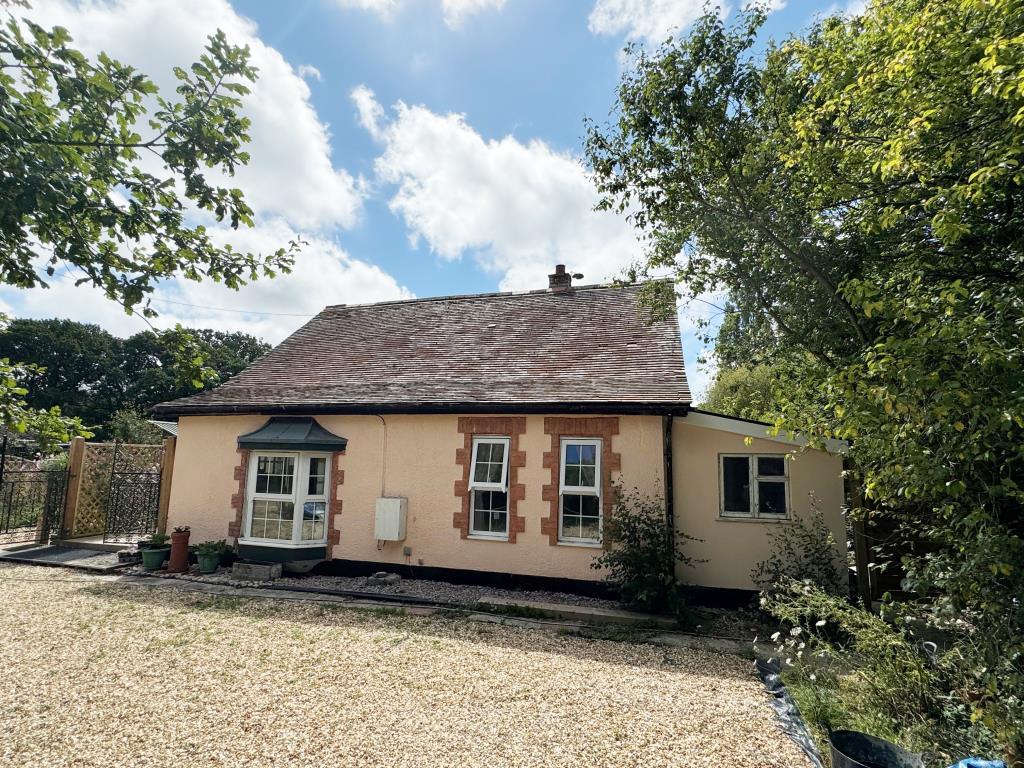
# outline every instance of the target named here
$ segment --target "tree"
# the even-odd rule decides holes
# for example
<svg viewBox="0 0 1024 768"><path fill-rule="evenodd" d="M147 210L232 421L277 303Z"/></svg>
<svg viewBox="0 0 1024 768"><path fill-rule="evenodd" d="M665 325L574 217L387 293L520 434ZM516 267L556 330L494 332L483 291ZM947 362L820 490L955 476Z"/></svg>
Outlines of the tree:
<svg viewBox="0 0 1024 768"><path fill-rule="evenodd" d="M125 339L118 338L95 325L55 319L43 320L19 319L0 332L0 358L30 360L36 367L21 374L28 391L23 397L30 408L48 410L57 407L66 415L78 418L101 438L113 435L113 416L120 411L144 413L157 403L190 394L196 389L191 381L182 382L176 365L180 341L176 332L141 332ZM223 382L269 351L271 346L245 333L229 333L196 328L188 333L214 380Z"/></svg>
<svg viewBox="0 0 1024 768"><path fill-rule="evenodd" d="M709 389L700 407L706 410L747 419L775 421L779 413L779 400L775 392L778 382L775 369L766 365L751 367L740 366L731 368L722 368L717 371Z"/></svg>
<svg viewBox="0 0 1024 768"><path fill-rule="evenodd" d="M971 693L974 712L1000 732L1009 753L1021 755L1024 676L1024 440L1024 218L1020 214L1024 187L1024 54L1019 43L1024 7L1010 0L889 0L870 4L859 18L828 18L794 40L758 48L763 11L749 10L730 28L714 14L699 20L691 34L652 53L638 52L622 81L614 123L588 127L587 154L607 207L629 212L650 245L648 268L671 267L687 292L726 289L744 322L727 330L729 343L757 337L764 350L756 361L784 367L779 426L802 429L815 440L833 437L851 440L850 458L872 508L903 523L906 538L931 541L930 555L904 558L911 587L936 598L925 605L935 623L966 619L974 630L961 638L978 687Z"/></svg>
<svg viewBox="0 0 1024 768"><path fill-rule="evenodd" d="M253 225L252 212L239 189L220 185L219 177L231 176L238 165L247 163L248 119L238 112L257 71L248 64L248 49L229 45L222 31L211 36L205 52L189 69L175 68L177 97L165 98L145 75L100 53L94 62L71 47L68 31L58 27L48 31L29 21L10 18L0 30L0 170L6 182L0 186L0 282L24 288L44 286L58 271L76 274L79 284L93 284L128 311L154 316L148 299L158 281L178 277L193 280L211 279L236 289L246 281L290 270L297 242L267 255L240 252L214 241L206 224L224 221L233 228ZM39 415L8 399L12 406L3 413L8 426L23 431ZM180 362L188 378L197 379L193 342L179 329Z"/></svg>
<svg viewBox="0 0 1024 768"><path fill-rule="evenodd" d="M158 427L148 422L138 411L131 409L122 409L115 412L112 416L109 423L109 438L131 444L155 444L160 442L164 435L163 431Z"/></svg>

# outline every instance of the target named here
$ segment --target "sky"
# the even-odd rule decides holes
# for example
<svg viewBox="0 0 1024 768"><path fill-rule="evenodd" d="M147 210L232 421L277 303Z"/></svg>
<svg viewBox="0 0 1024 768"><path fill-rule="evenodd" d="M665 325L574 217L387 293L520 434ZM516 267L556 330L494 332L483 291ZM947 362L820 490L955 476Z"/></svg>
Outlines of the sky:
<svg viewBox="0 0 1024 768"><path fill-rule="evenodd" d="M211 283L167 281L153 295L157 329L181 325L244 331L276 344L326 305L483 292L545 288L554 264L563 263L590 283L611 280L644 254L630 224L618 214L593 210L598 197L581 161L584 118L607 119L626 60L621 51L628 42L649 46L684 29L703 9L702 0L91 0L31 0L32 9L19 12L46 26L63 25L86 54L104 52L145 72L164 92L173 89L172 68L198 59L208 35L221 28L233 44L247 44L260 75L242 109L252 121L251 161L231 183L242 188L257 217L254 229L211 226L214 237L239 249L269 253L299 235L307 242L291 274L255 282L236 291ZM0 310L14 317L59 317L95 323L122 337L150 327L66 274L43 289L0 288ZM810 0L777 0L764 32L778 40L807 27L818 15L855 10ZM680 322L688 375L696 395L704 391L713 368L696 362L703 349L694 323L716 311L700 301L680 304Z"/></svg>

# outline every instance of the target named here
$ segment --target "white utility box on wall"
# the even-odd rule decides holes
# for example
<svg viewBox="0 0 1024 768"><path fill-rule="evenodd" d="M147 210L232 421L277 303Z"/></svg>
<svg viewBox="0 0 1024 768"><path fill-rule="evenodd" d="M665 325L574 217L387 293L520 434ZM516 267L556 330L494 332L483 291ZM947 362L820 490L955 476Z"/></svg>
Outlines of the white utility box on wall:
<svg viewBox="0 0 1024 768"><path fill-rule="evenodd" d="M406 538L407 498L403 497L381 497L376 500L375 529L375 538L379 541L402 541Z"/></svg>

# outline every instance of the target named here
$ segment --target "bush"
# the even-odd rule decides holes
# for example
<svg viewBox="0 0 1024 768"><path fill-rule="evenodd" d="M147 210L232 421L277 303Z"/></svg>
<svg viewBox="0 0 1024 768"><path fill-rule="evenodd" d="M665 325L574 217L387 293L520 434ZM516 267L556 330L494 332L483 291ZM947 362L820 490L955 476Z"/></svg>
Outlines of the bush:
<svg viewBox="0 0 1024 768"><path fill-rule="evenodd" d="M757 564L751 573L752 581L762 589L770 590L793 581L810 582L830 595L845 595L848 591L847 581L843 577L836 542L816 501L812 499L812 510L809 519L797 518L791 523L772 528L767 534L770 541L771 553L768 559Z"/></svg>
<svg viewBox="0 0 1024 768"><path fill-rule="evenodd" d="M944 766L971 754L1009 756L1012 748L978 717L972 717L972 694L963 661L964 646L953 638L935 637L944 643L941 650L922 641L923 626L908 605L889 605L883 615L878 616L805 582L791 581L785 588L762 597L762 606L790 628L772 637L785 668L783 677L808 722L821 738L832 729L852 728L885 738L912 750L931 753Z"/></svg>
<svg viewBox="0 0 1024 768"><path fill-rule="evenodd" d="M685 540L695 540L678 531L669 531L663 502L640 493L636 488L628 493L617 487L615 503L611 517L604 522L605 551L591 563L592 568L607 569L605 580L616 588L623 603L632 608L655 612L669 612L678 616L682 615L685 604L681 586L675 575L676 563L686 566L699 562L685 555L681 549Z"/></svg>

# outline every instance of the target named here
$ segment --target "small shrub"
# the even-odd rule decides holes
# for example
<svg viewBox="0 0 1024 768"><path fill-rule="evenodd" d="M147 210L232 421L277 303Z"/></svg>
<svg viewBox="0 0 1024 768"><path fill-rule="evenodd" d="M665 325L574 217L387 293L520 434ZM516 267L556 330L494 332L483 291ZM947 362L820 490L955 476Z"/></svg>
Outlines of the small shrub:
<svg viewBox="0 0 1024 768"><path fill-rule="evenodd" d="M694 539L678 531L669 531L663 502L640 493L636 488L628 493L617 487L616 499L612 514L604 523L605 551L592 562L591 567L598 569L607 569L605 580L616 588L623 603L632 608L655 612L668 612L681 617L685 604L682 588L675 575L676 563L687 566L700 562L684 554L682 547L685 541Z"/></svg>
<svg viewBox="0 0 1024 768"><path fill-rule="evenodd" d="M790 628L772 636L785 669L783 676L804 716L819 737L836 728L852 728L885 738L913 751L931 752L946 765L969 754L998 754L1001 750L994 733L982 722L972 716L965 695L965 668L956 662L964 650L956 643L942 651L928 652L914 631L918 624L909 605L893 606L880 617L811 585L795 581L763 598L761 606Z"/></svg>
<svg viewBox="0 0 1024 768"><path fill-rule="evenodd" d="M842 576L836 541L825 521L823 513L812 498L812 510L809 519L797 518L791 523L774 527L767 532L772 552L768 559L757 564L751 573L752 581L762 589L770 590L791 581L810 582L830 595L842 595L849 591Z"/></svg>

